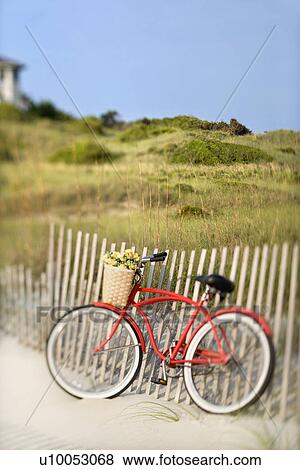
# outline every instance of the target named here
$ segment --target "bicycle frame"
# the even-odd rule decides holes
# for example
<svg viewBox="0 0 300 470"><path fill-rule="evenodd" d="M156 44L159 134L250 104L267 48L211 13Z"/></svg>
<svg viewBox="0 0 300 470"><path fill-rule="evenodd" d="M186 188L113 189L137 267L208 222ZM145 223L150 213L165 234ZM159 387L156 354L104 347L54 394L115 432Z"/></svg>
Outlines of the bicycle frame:
<svg viewBox="0 0 300 470"><path fill-rule="evenodd" d="M166 360L168 354L170 354L169 363L173 367L184 364L189 362L195 364L206 364L216 363L224 365L229 361L231 354L225 353L222 346L222 342L211 316L204 306L209 297L209 289L204 293L198 302L194 301L189 298L173 292L152 288L144 288L138 283L135 284L129 297L127 305L123 309L119 309L108 304L100 302L93 303L97 307L102 307L111 309L120 315L118 320L115 323L108 337L99 345L95 351L97 354L108 343L113 336L121 322L124 318L129 321L137 333L140 340L143 351L145 352L145 342L142 334L139 328L132 318L128 315L127 310L130 307L135 307L145 323L154 352L162 361ZM181 302L195 307L187 324L178 341L174 347L170 347L167 352L161 352L158 348L149 320L143 309L146 306L168 301L172 301ZM188 361L184 358L192 337L185 343L188 334L191 330L196 319L201 312L204 316L204 323L210 322L218 347L218 351L206 350L202 349L198 353L201 358ZM138 292L150 293L159 295L159 297L155 297L139 302L135 302L134 298ZM182 351L182 358L177 359L178 351ZM222 331L223 339L226 340Z"/></svg>

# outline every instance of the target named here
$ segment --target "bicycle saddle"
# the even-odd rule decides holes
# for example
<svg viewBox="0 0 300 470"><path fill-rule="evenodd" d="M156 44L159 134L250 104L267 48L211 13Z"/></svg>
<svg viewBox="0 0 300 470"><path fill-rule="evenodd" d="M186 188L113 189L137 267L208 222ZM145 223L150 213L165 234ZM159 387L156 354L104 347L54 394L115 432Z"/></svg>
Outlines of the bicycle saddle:
<svg viewBox="0 0 300 470"><path fill-rule="evenodd" d="M230 280L220 275L216 274L206 275L199 275L195 277L195 280L199 282L207 285L214 288L218 291L222 293L230 293L234 290L235 286L233 282Z"/></svg>

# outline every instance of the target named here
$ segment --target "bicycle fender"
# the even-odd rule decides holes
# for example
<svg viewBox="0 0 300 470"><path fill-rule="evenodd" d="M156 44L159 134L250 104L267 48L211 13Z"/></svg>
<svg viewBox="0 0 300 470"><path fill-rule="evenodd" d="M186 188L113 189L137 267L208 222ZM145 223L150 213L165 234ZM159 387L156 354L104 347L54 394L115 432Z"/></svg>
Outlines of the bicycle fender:
<svg viewBox="0 0 300 470"><path fill-rule="evenodd" d="M239 312L254 319L260 325L267 336L272 337L272 330L270 326L264 317L260 314L249 309L242 307L232 307L228 308L222 309L213 314L211 318L214 318L221 315L228 313L234 313Z"/></svg>
<svg viewBox="0 0 300 470"><path fill-rule="evenodd" d="M266 320L259 314L251 310L241 307L233 307L229 308L221 309L207 318L204 319L201 323L193 332L186 346L183 354L184 356L191 342L194 337L202 327L212 319L228 313L235 313L239 312L255 320L261 327L267 336L272 337L272 332L271 328ZM202 309L203 311L207 313L207 310Z"/></svg>
<svg viewBox="0 0 300 470"><path fill-rule="evenodd" d="M124 318L128 321L135 331L139 339L140 344L143 352L145 353L146 351L146 347L144 337L139 327L135 321L125 312ZM102 302L96 302L92 304L96 307L104 308L113 311L119 315L124 314L124 310L118 308L110 304Z"/></svg>

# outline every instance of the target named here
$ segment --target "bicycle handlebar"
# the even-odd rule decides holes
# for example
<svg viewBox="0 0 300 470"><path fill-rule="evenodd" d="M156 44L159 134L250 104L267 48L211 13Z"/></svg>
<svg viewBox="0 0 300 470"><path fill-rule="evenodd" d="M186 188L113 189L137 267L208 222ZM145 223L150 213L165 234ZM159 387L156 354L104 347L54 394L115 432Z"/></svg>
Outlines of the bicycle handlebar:
<svg viewBox="0 0 300 470"><path fill-rule="evenodd" d="M150 256L143 257L141 260L142 265L143 264L147 262L158 262L165 261L165 260L167 256L167 252L162 252L153 254Z"/></svg>

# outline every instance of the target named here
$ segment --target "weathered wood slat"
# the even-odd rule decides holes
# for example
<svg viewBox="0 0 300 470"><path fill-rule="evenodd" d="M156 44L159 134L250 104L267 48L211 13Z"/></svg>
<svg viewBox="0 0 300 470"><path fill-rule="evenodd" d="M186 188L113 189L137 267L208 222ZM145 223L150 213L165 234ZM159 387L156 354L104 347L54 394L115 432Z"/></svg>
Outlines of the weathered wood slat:
<svg viewBox="0 0 300 470"><path fill-rule="evenodd" d="M19 300L18 315L18 320L19 340L22 344L23 343L25 339L25 330L26 318L25 311L24 307L26 299L25 298L25 270L23 265L19 265L18 268L18 296Z"/></svg>
<svg viewBox="0 0 300 470"><path fill-rule="evenodd" d="M196 274L198 275L202 275L203 273L204 265L206 257L207 251L206 249L201 249L201 252L197 269ZM199 293L201 285L199 282L195 282L194 285L193 293L192 298L195 302L199 300ZM186 405L191 403L191 399L189 395L187 393L185 401Z"/></svg>
<svg viewBox="0 0 300 470"><path fill-rule="evenodd" d="M61 283L62 267L63 250L64 234L64 226L62 225L59 230L58 245L57 249L56 266L55 276L54 295L54 304L55 306L59 306L60 304L61 290L62 281Z"/></svg>
<svg viewBox="0 0 300 470"><path fill-rule="evenodd" d="M84 284L87 265L88 259L88 252L89 248L90 234L86 232L84 239L84 243L81 264L79 282L77 291L77 305L79 305L83 304L84 296Z"/></svg>
<svg viewBox="0 0 300 470"><path fill-rule="evenodd" d="M101 286L102 284L102 278L103 274L104 264L103 258L106 251L107 241L105 237L102 241L101 249L100 253L98 269L96 281L95 288L93 295L93 299L94 301L98 301L99 299Z"/></svg>
<svg viewBox="0 0 300 470"><path fill-rule="evenodd" d="M61 298L60 303L61 307L65 307L66 305L67 299L67 295L69 284L69 280L71 264L72 250L72 230L68 228L67 235L66 250L65 257L65 261L63 277L62 284L61 294Z"/></svg>
<svg viewBox="0 0 300 470"><path fill-rule="evenodd" d="M151 352L150 346L148 338L145 338L146 342L146 347L147 351L143 358L143 360L141 366L140 372L138 375L138 377L136 385L136 393L139 393L142 389L142 388L144 381L145 370L148 360L147 362L148 357ZM151 287L154 273L155 266L155 262L154 262L152 263L151 263L147 278L146 285L147 287ZM145 293L145 299L149 298L149 293ZM157 254L158 250L158 249L157 248L152 252Z"/></svg>
<svg viewBox="0 0 300 470"><path fill-rule="evenodd" d="M73 270L70 281L70 293L69 304L72 308L75 304L76 291L77 287L78 275L80 260L81 245L82 239L82 232L78 230L77 234L75 250L75 254L74 261Z"/></svg>
<svg viewBox="0 0 300 470"><path fill-rule="evenodd" d="M256 300L255 305L256 303L256 308L258 312L261 312L262 308L263 297L265 285L267 267L268 253L268 245L264 244L263 246L261 258L261 262L259 276L257 293Z"/></svg>
<svg viewBox="0 0 300 470"><path fill-rule="evenodd" d="M187 274L183 295L188 298L190 286L193 267L194 263L195 255L195 250L192 250L190 256ZM182 376L178 378L178 380L174 399L176 403L179 403L181 395L183 382L183 378ZM180 328L180 335L182 334L184 326L184 316L186 312L186 309L187 305L183 304L180 311L180 316L179 320ZM168 379L171 380L173 379Z"/></svg>
<svg viewBox="0 0 300 470"><path fill-rule="evenodd" d="M75 305L75 301L77 284L80 259L81 246L82 238L82 232L78 231L77 233L75 251L73 270L70 281L70 288L69 305L72 309ZM70 349L72 346L72 351L74 346L72 345L71 336L71 324L68 324L65 326L66 332L64 348L63 359L64 363L68 363L70 359L73 360L73 357L70 358Z"/></svg>
<svg viewBox="0 0 300 470"><path fill-rule="evenodd" d="M258 263L259 263L260 249L259 247L255 247L254 256L252 262L252 264L251 273L249 286L247 299L246 303L246 307L249 309L253 309L253 303L255 291L257 277Z"/></svg>
<svg viewBox="0 0 300 470"><path fill-rule="evenodd" d="M223 275L224 275L226 263L227 255L227 247L223 247L222 250L221 255L221 259L218 274ZM214 305L216 306L219 304L220 300L220 296L218 293L215 297Z"/></svg>
<svg viewBox="0 0 300 470"><path fill-rule="evenodd" d="M87 304L92 300L91 297L92 288L94 276L95 267L97 250L98 239L98 235L95 233L92 240L92 245L90 257L90 264L88 277L86 290L85 295L84 303Z"/></svg>
<svg viewBox="0 0 300 470"><path fill-rule="evenodd" d="M283 370L281 391L280 406L279 417L283 420L286 418L287 412L288 392L290 371L291 358L292 352L292 344L294 333L295 318L296 302L298 274L298 267L299 249L298 245L295 245L293 251L292 258L291 275L289 296L288 311L288 318L287 323L285 344L283 364Z"/></svg>
<svg viewBox="0 0 300 470"><path fill-rule="evenodd" d="M237 294L236 305L241 306L243 301L243 297L244 291L247 272L249 255L249 248L247 245L244 249L243 254L241 269Z"/></svg>
<svg viewBox="0 0 300 470"><path fill-rule="evenodd" d="M170 267L168 275L168 279L167 283L166 290L170 290L171 288L172 283L175 271L177 256L177 250L174 250L171 258ZM166 333L165 338L162 349L166 350L169 345L170 341L170 329L169 327ZM162 391L162 387L158 385L155 386L154 397L158 399L160 392L161 389ZM170 259L170 254L169 252L168 258ZM164 314L166 310L167 309L164 309ZM164 389L162 393L164 393Z"/></svg>
<svg viewBox="0 0 300 470"><path fill-rule="evenodd" d="M161 270L157 287L158 289L162 289L164 277L165 277L167 262L168 264L168 259L169 251L167 251L167 256L165 260L162 264L161 266ZM158 326L157 331L157 336L156 340L158 345L159 346L164 324L163 319L162 320ZM151 394L151 390L157 385L153 384L152 384L151 380L148 380L148 383L146 388L146 392L147 394ZM150 365L148 371L150 378L153 374L153 372L157 361L153 360L153 366ZM154 305L154 307L152 310L152 315L156 315L158 305Z"/></svg>
<svg viewBox="0 0 300 470"><path fill-rule="evenodd" d="M296 381L296 389L297 393L296 398L296 414L297 422L300 423L300 392L299 394L300 386L300 323L299 321L298 334L298 349L297 362Z"/></svg>
<svg viewBox="0 0 300 470"><path fill-rule="evenodd" d="M179 267L177 273L177 278L175 288L175 293L179 293L181 284L184 265L185 257L185 251L182 251L180 257L179 263ZM171 389L172 383L172 379L169 379L167 385L165 388L165 392L164 397L167 400L171 399L170 398ZM175 339L176 340L179 335L179 324L176 332ZM176 302L173 302L172 306L172 310L175 311L176 307Z"/></svg>
<svg viewBox="0 0 300 470"><path fill-rule="evenodd" d="M33 330L34 313L33 311L34 307L33 302L33 292L32 273L30 269L26 269L25 276L26 303L25 305L26 317L26 336L27 340L26 343L28 346L32 346ZM47 304L49 299L47 297Z"/></svg>
<svg viewBox="0 0 300 470"><path fill-rule="evenodd" d="M278 245L275 244L272 249L271 258L270 270L269 273L267 290L266 303L266 317L268 320L271 316L272 311L273 307L273 298L276 272L278 253Z"/></svg>
<svg viewBox="0 0 300 470"><path fill-rule="evenodd" d="M235 282L237 271L239 256L240 252L240 248L239 246L235 246L233 253L233 255L230 273L229 278L234 282ZM231 296L227 295L225 301L225 305L228 306L230 297Z"/></svg>
<svg viewBox="0 0 300 470"><path fill-rule="evenodd" d="M279 278L277 293L275 313L274 324L274 343L276 347L278 344L281 325L282 314L284 298L286 279L287 262L288 252L288 244L284 243L282 247L281 261L280 265Z"/></svg>
<svg viewBox="0 0 300 470"><path fill-rule="evenodd" d="M48 255L47 270L48 296L49 305L53 305L54 297L54 275L55 271L54 260L55 230L55 227L53 223L51 223L49 229L49 248Z"/></svg>

